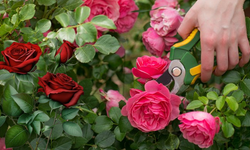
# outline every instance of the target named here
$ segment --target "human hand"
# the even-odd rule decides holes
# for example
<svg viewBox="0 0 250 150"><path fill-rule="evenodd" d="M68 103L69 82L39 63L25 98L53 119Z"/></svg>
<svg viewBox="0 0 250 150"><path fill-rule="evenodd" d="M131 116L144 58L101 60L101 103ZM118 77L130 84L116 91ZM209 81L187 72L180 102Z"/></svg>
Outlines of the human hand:
<svg viewBox="0 0 250 150"><path fill-rule="evenodd" d="M214 72L215 75L219 76L223 74L228 70L233 69L238 63L241 68L249 61L250 55L250 49L246 31L245 18L243 7L244 0L204 0L198 0L188 12L178 30L178 32L182 37L184 39L188 37L188 36L194 28L198 28L200 30L201 52L201 80L206 83L211 77L213 71L214 59L214 54L216 51L217 66ZM238 46L243 54L239 61Z"/></svg>

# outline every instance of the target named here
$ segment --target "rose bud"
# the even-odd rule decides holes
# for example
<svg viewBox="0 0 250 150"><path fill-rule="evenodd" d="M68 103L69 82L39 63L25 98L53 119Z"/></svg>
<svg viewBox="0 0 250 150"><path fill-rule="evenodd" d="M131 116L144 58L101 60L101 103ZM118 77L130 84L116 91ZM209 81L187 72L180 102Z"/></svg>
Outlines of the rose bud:
<svg viewBox="0 0 250 150"><path fill-rule="evenodd" d="M113 90L109 90L106 94L103 90L100 90L100 94L104 97L103 98L107 100L106 105L106 110L108 117L109 115L109 110L113 107L119 107L119 103L121 100L125 102L125 104L127 100L125 99L123 95L122 95L117 91Z"/></svg>
<svg viewBox="0 0 250 150"><path fill-rule="evenodd" d="M175 35L177 32L177 30L181 23L183 19L183 18L179 13L178 11L170 7L163 7L156 10L153 10L153 12L151 16L151 19L150 24L154 29L157 33L157 34L161 36L165 36L168 34Z"/></svg>
<svg viewBox="0 0 250 150"><path fill-rule="evenodd" d="M220 121L219 117L214 117L210 114L205 112L197 111L192 111L194 112L190 112L183 114L181 114L178 118L182 124L179 125L180 130L183 134L183 137L188 140L188 141L197 145L201 148L207 148L213 145L213 141L215 134L219 132L220 128Z"/></svg>
<svg viewBox="0 0 250 150"><path fill-rule="evenodd" d="M155 56L142 56L137 58L136 63L137 68L132 68L132 72L134 76L139 77L138 81L143 84L150 80L159 78L168 68L170 62L163 59L154 57Z"/></svg>
<svg viewBox="0 0 250 150"><path fill-rule="evenodd" d="M165 128L169 123L171 121L177 118L180 112L179 107L181 101L179 97L175 95L170 93L167 87L166 87L162 84L160 84L153 80L154 81L150 81L145 84L145 91L143 91L136 89L132 89L130 92L131 98L129 98L125 106L123 107L121 112L123 116L128 116L128 119L133 127L137 128L143 132L148 132L161 130Z"/></svg>
<svg viewBox="0 0 250 150"><path fill-rule="evenodd" d="M42 77L43 78L38 77L39 81L38 84L43 87L39 89L38 88L38 92L43 92L47 95L46 96L55 101L59 102L65 106L68 107L75 105L82 94L84 93L83 88L83 87L79 85L68 76L62 73L57 73L56 75L51 73L47 72L47 74Z"/></svg>
<svg viewBox="0 0 250 150"><path fill-rule="evenodd" d="M68 60L72 57L74 50L76 47L74 46L75 45L65 40L63 40L64 42L57 51L55 55L56 57L59 53L60 55L60 62L62 63L66 63L67 61Z"/></svg>
<svg viewBox="0 0 250 150"><path fill-rule="evenodd" d="M5 138L0 138L0 150L12 150L12 148L6 148L5 142Z"/></svg>
<svg viewBox="0 0 250 150"><path fill-rule="evenodd" d="M142 39L143 43L148 51L153 55L155 55L161 57L163 52L164 51L166 46L165 47L164 39L161 35L160 37L153 28L148 28L147 31L143 32L142 35Z"/></svg>
<svg viewBox="0 0 250 150"><path fill-rule="evenodd" d="M21 74L27 74L27 72L31 71L31 70L35 65L38 61L40 56L41 56L42 52L39 46L29 43L25 44L23 43L19 43L13 42L10 47L8 47L4 50L1 52L4 57L5 62L0 62L0 69L5 69L9 71L9 72L13 72Z"/></svg>

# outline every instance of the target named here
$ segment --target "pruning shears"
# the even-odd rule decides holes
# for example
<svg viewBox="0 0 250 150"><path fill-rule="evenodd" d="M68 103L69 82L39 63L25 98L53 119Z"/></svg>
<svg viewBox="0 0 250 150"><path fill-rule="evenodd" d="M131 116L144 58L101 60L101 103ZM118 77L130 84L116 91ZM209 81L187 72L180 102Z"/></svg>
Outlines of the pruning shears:
<svg viewBox="0 0 250 150"><path fill-rule="evenodd" d="M170 54L170 58L171 62L168 69L157 79L155 80L159 83L161 83L166 86L171 84L174 80L174 86L171 92L172 93L176 94L178 92L182 85L190 85L194 84L196 80L200 77L201 71L201 66L197 61L195 57L191 54L191 50L193 46L194 46L199 42L200 38L200 33L198 29L194 29L187 39L181 42L175 44L171 47Z"/></svg>

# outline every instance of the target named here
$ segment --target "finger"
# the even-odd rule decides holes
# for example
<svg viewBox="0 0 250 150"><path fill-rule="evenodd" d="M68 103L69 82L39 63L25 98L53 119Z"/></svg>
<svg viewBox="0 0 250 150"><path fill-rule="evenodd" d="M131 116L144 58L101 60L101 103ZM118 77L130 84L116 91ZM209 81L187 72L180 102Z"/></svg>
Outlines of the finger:
<svg viewBox="0 0 250 150"><path fill-rule="evenodd" d="M193 10L191 8L185 16L181 24L178 29L178 32L183 39L186 39L192 31L196 26L197 23L197 19L196 18L197 14L195 15Z"/></svg>
<svg viewBox="0 0 250 150"><path fill-rule="evenodd" d="M222 42L223 43L218 44L218 46L216 48L216 54L217 66L214 72L215 75L220 76L224 74L228 69L228 48L227 44Z"/></svg>
<svg viewBox="0 0 250 150"><path fill-rule="evenodd" d="M235 67L239 62L238 46L235 41L236 40L230 40L233 41L229 48L229 53L228 51L229 55L228 53L229 62L228 69L230 70L234 68L235 68Z"/></svg>
<svg viewBox="0 0 250 150"><path fill-rule="evenodd" d="M214 40L213 36L207 36L205 35L210 35L201 31L200 33L201 47L201 78L202 82L207 82L211 77L213 71L214 59L214 44L213 44L215 40Z"/></svg>
<svg viewBox="0 0 250 150"><path fill-rule="evenodd" d="M242 67L247 63L248 63L248 62L250 58L250 51L249 42L246 36L244 37L246 38L243 38L239 39L239 47L242 53L242 56L239 63L239 66Z"/></svg>

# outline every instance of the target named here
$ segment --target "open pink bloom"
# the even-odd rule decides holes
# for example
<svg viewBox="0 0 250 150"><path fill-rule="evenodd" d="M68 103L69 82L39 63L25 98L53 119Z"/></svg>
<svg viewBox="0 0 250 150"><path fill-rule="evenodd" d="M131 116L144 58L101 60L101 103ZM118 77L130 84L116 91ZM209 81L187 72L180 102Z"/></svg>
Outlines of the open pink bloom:
<svg viewBox="0 0 250 150"><path fill-rule="evenodd" d="M158 35L155 30L151 27L152 28L148 28L147 31L143 32L142 37L142 39L143 43L148 51L153 55L155 55L161 57L163 52L164 51L166 46L165 47L164 39L163 37Z"/></svg>
<svg viewBox="0 0 250 150"><path fill-rule="evenodd" d="M134 1L135 0L118 0L118 5L119 3L120 8L119 12L120 14L119 18L115 21L115 24L117 28L117 29L113 31L115 31L119 33L123 33L127 32L133 27L135 22L137 18L139 13L137 12L131 12L137 10L138 10L138 8Z"/></svg>
<svg viewBox="0 0 250 150"><path fill-rule="evenodd" d="M152 11L151 20L150 24L154 29L157 33L157 34L161 36L165 36L168 34L175 35L177 32L177 30L181 23L183 19L183 18L176 9L169 7L165 7Z"/></svg>
<svg viewBox="0 0 250 150"><path fill-rule="evenodd" d="M128 99L127 104L123 107L121 112L123 116L128 116L128 119L133 127L137 128L143 132L148 132L160 130L164 129L169 123L171 121L178 117L180 111L179 108L181 101L179 97L169 92L168 88L163 85L158 83L155 81L150 81L145 84L145 91L141 91L136 89L132 89L130 92L131 98Z"/></svg>
<svg viewBox="0 0 250 150"><path fill-rule="evenodd" d="M152 11L150 11L150 15L152 15L153 11L158 8L163 7L169 7L176 8L178 5L178 0L156 0L153 6L152 7Z"/></svg>
<svg viewBox="0 0 250 150"><path fill-rule="evenodd" d="M143 84L150 80L159 78L168 68L169 64L169 62L163 59L154 57L155 56L142 56L137 58L136 63L137 68L132 68L132 72L134 76L139 77L138 81Z"/></svg>
<svg viewBox="0 0 250 150"><path fill-rule="evenodd" d="M5 138L0 138L0 150L12 150L12 148L6 148L5 142Z"/></svg>
<svg viewBox="0 0 250 150"><path fill-rule="evenodd" d="M110 90L106 93L102 90L100 90L100 92L103 97L103 98L107 100L106 105L106 110L108 117L109 115L109 110L113 107L119 107L119 103L121 100L125 102L126 104L127 100L124 97L124 96L119 93L120 92L114 90Z"/></svg>
<svg viewBox="0 0 250 150"><path fill-rule="evenodd" d="M174 37L172 37L168 35L163 38L164 39L165 47L166 45L165 49L166 51L170 51L171 48L177 41L178 43L178 39Z"/></svg>
<svg viewBox="0 0 250 150"><path fill-rule="evenodd" d="M214 117L210 114L205 112L197 111L192 111L194 112L190 112L183 114L181 114L178 118L182 124L179 125L180 130L183 134L183 137L188 140L188 141L197 145L201 148L207 148L213 145L213 141L215 134L219 132L220 128L220 121L219 117Z"/></svg>
<svg viewBox="0 0 250 150"><path fill-rule="evenodd" d="M119 17L120 15L119 11L120 7L119 8L118 0L83 0L84 4L81 6L86 6L90 7L91 10L90 15L86 20L86 22L90 22L92 19L94 17L98 15L106 15L107 17L115 22ZM101 27L97 27L98 30L102 31L106 31L109 30Z"/></svg>

